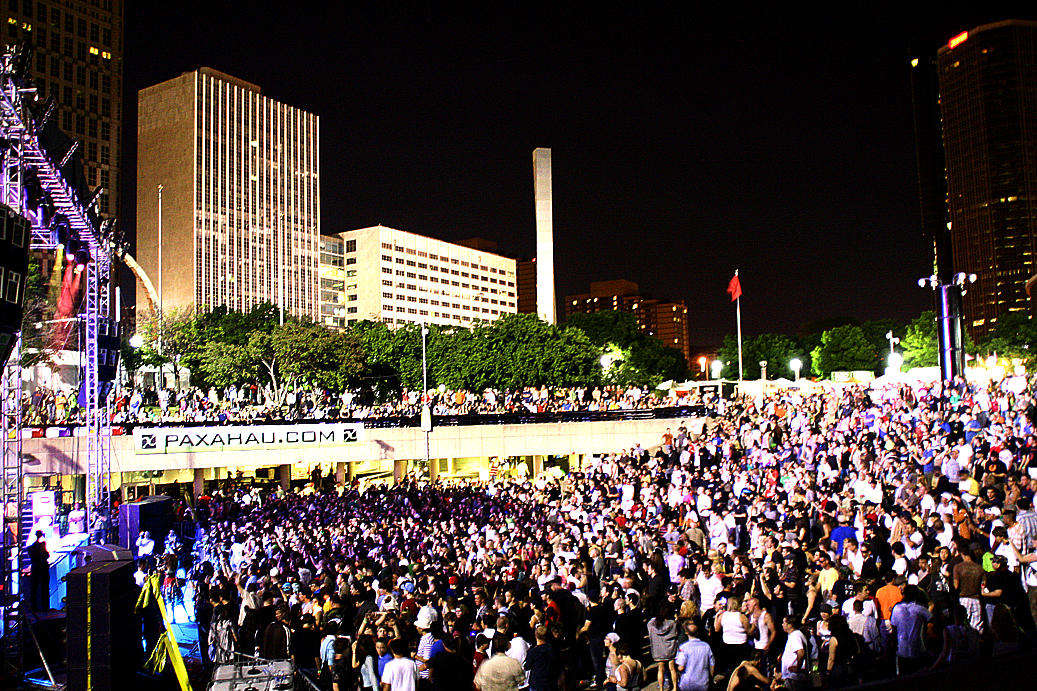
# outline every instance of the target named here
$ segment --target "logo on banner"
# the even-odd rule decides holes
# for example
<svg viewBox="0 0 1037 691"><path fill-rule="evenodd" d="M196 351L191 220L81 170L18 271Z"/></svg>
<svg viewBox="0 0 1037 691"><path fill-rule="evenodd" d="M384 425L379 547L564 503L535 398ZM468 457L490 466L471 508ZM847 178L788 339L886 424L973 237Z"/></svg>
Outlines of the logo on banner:
<svg viewBox="0 0 1037 691"><path fill-rule="evenodd" d="M336 424L274 425L219 427L174 427L162 429L134 429L137 453L173 453L308 448L318 448L354 444L359 442L363 425L355 423Z"/></svg>

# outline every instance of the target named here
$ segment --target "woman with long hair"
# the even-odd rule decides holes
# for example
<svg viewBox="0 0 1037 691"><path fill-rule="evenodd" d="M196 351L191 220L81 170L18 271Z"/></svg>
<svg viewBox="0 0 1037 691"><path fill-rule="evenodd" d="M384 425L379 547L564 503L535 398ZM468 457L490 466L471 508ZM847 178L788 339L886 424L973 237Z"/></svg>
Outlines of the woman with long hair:
<svg viewBox="0 0 1037 691"><path fill-rule="evenodd" d="M827 667L827 684L829 688L838 688L843 686L859 684L860 680L852 669L851 664L861 651L859 645L859 641L850 628L845 617L840 614L833 614L827 623L831 635L828 644Z"/></svg>

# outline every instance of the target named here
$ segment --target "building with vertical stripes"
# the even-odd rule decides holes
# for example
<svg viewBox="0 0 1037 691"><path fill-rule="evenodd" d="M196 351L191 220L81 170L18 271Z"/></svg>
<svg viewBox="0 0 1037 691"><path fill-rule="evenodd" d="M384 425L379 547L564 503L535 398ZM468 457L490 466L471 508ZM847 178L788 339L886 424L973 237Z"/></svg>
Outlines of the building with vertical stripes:
<svg viewBox="0 0 1037 691"><path fill-rule="evenodd" d="M318 319L320 298L318 265L320 253L319 117L264 96L258 86L208 68L202 68L140 91L138 105L137 258L159 291L162 309L183 308L202 310L221 306L244 311L263 301L282 307L284 313Z"/></svg>

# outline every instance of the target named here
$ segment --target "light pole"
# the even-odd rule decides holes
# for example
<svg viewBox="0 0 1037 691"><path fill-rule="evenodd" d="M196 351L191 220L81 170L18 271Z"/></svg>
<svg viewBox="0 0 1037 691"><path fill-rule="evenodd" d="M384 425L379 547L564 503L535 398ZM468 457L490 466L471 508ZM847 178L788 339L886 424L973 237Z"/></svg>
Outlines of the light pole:
<svg viewBox="0 0 1037 691"><path fill-rule="evenodd" d="M795 377L794 381L798 382L802 366L802 361L798 358L793 358L790 362L790 368L793 370Z"/></svg>
<svg viewBox="0 0 1037 691"><path fill-rule="evenodd" d="M164 388L164 366L162 360L164 350L163 345L164 310L163 304L164 294L163 290L162 223L162 201L163 185L159 184L157 188L158 202L157 225L158 245L157 249L158 265L158 335L159 371L159 388Z"/></svg>
<svg viewBox="0 0 1037 691"><path fill-rule="evenodd" d="M723 362L718 359L713 361L711 365L711 369L712 373L714 379L720 379L721 374L723 366Z"/></svg>
<svg viewBox="0 0 1037 691"><path fill-rule="evenodd" d="M424 321L421 325L422 357L422 405L420 422L425 438L425 457L426 469L429 474L430 481L432 478L432 471L430 463L430 433L432 429L431 411L429 406L427 372L427 339L428 329Z"/></svg>
<svg viewBox="0 0 1037 691"><path fill-rule="evenodd" d="M894 346L900 342L900 339L894 336L892 330L889 330L885 336L885 338L889 341L890 345L890 356L894 355Z"/></svg>
<svg viewBox="0 0 1037 691"><path fill-rule="evenodd" d="M766 381L767 377L767 371L768 361L763 360L758 363L761 369L761 380Z"/></svg>

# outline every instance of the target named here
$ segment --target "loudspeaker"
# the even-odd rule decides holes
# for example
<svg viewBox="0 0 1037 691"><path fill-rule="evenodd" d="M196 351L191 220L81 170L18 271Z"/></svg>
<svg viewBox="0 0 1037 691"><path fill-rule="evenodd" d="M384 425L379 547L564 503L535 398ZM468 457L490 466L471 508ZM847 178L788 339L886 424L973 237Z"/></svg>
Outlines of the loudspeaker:
<svg viewBox="0 0 1037 691"><path fill-rule="evenodd" d="M16 341L16 335L21 329L31 235L31 226L29 221L7 206L0 204L0 367L7 363Z"/></svg>
<svg viewBox="0 0 1037 691"><path fill-rule="evenodd" d="M77 566L84 566L89 563L107 561L128 561L134 559L131 550L118 545L107 544L101 545L91 545L85 544L76 548L72 554L77 557Z"/></svg>
<svg viewBox="0 0 1037 691"><path fill-rule="evenodd" d="M164 550L164 544L166 536L173 526L172 501L169 496L161 495L145 498L139 502L123 504L119 508L119 542L136 554L136 541L142 529L148 531L155 542L154 554L159 556Z"/></svg>
<svg viewBox="0 0 1037 691"><path fill-rule="evenodd" d="M93 562L70 572L67 577L67 633L68 691L86 691L90 689L130 689L143 660L143 649L141 643L141 623L134 610L139 590L136 586L133 575L135 567L132 561Z"/></svg>

